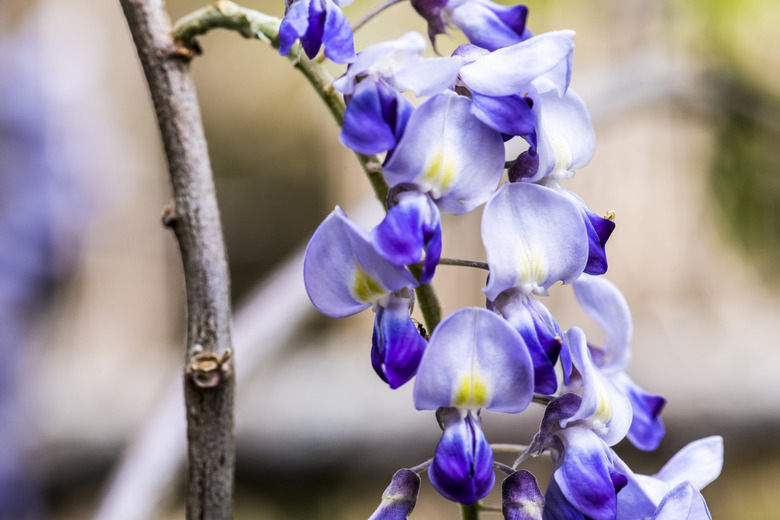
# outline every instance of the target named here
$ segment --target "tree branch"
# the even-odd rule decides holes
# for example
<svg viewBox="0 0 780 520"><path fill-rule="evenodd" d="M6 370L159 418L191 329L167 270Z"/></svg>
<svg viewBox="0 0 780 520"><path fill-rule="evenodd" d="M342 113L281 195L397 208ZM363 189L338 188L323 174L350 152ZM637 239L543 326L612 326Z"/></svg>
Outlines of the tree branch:
<svg viewBox="0 0 780 520"><path fill-rule="evenodd" d="M232 519L232 503L234 456L233 421L234 378L231 358L229 282L225 250L210 163L194 87L188 72L188 58L175 44L171 35L171 26L162 0L120 0L149 86L169 166L174 202L164 213L163 222L175 232L181 250L187 296L187 338L184 389L188 429L188 467L186 501L188 519Z"/></svg>

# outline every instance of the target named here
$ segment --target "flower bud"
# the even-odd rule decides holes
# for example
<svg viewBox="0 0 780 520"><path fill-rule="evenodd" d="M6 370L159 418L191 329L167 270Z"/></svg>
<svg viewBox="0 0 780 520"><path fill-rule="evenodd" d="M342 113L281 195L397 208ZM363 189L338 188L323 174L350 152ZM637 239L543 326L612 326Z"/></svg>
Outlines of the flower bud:
<svg viewBox="0 0 780 520"><path fill-rule="evenodd" d="M393 476L390 484L383 493L381 503L369 520L403 520L408 519L416 503L420 485L420 478L418 474L409 469L400 469Z"/></svg>
<svg viewBox="0 0 780 520"><path fill-rule="evenodd" d="M507 477L502 483L502 510L505 520L541 520L545 501L534 476L525 470L520 470Z"/></svg>

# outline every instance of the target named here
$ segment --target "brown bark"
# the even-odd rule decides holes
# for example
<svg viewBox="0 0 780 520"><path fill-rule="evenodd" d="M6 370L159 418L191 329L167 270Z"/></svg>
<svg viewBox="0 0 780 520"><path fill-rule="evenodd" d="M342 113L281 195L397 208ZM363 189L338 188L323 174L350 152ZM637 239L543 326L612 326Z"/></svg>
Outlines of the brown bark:
<svg viewBox="0 0 780 520"><path fill-rule="evenodd" d="M231 358L229 280L224 243L209 158L194 87L188 71L188 55L177 48L171 36L171 25L162 0L120 0L137 49L150 90L168 162L174 202L164 213L163 222L175 232L181 250L187 295L187 339L184 377L186 410L188 426L188 464L186 497L187 519L231 519L234 463L233 415L234 375Z"/></svg>

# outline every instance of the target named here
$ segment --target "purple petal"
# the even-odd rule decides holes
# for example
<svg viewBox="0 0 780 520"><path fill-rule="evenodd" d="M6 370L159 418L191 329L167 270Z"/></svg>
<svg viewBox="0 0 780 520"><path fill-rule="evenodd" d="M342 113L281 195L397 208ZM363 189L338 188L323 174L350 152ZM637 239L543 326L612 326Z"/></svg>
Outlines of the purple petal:
<svg viewBox="0 0 780 520"><path fill-rule="evenodd" d="M466 308L457 311L444 319L434 331L420 365L414 391L414 401L417 409L435 409L442 406L451 406L474 410L481 408L496 412L518 413L526 409L533 396L533 366L527 348L519 334L504 320L494 313L481 308Z"/></svg>
<svg viewBox="0 0 780 520"><path fill-rule="evenodd" d="M541 520L545 502L544 498L533 475L526 470L519 470L507 477L502 484L502 510L505 520Z"/></svg>
<svg viewBox="0 0 780 520"><path fill-rule="evenodd" d="M448 91L429 99L415 110L397 147L382 170L390 186L408 183L416 185L420 191L430 193L442 212L460 214L468 212L485 202L493 193L501 178L504 162L504 147L501 135L478 120L470 111L471 101L466 97Z"/></svg>
<svg viewBox="0 0 780 520"><path fill-rule="evenodd" d="M401 266L415 264L425 258L425 267L420 283L428 283L432 278L441 253L441 228L439 211L428 196L415 192L405 192L400 195L400 202L391 208L382 222L371 231L372 242L381 255L393 264Z"/></svg>
<svg viewBox="0 0 780 520"><path fill-rule="evenodd" d="M408 469L400 469L393 476L390 484L385 490L382 495L382 500L379 507L368 520L407 520L417 502L420 484L420 478L418 474Z"/></svg>
<svg viewBox="0 0 780 520"><path fill-rule="evenodd" d="M326 12L324 3L328 3L328 0L310 0L308 6L308 25L305 33L300 36L300 43L306 54L311 59L315 58L323 42L323 37L324 27L326 20Z"/></svg>
<svg viewBox="0 0 780 520"><path fill-rule="evenodd" d="M545 505L543 513L543 520L586 520L584 515L578 510L566 499L554 478L551 478L548 485L545 495Z"/></svg>
<svg viewBox="0 0 780 520"><path fill-rule="evenodd" d="M660 414L667 401L663 397L647 393L638 386L624 373L614 375L612 379L616 385L628 398L631 403L633 411L633 417L627 437L632 444L639 449L647 451L654 451L658 446L665 435L665 428Z"/></svg>
<svg viewBox="0 0 780 520"><path fill-rule="evenodd" d="M525 5L504 6L485 0L470 0L453 9L448 19L449 22L459 28L467 37L472 44L492 51L503 47L507 47L526 40L530 35L525 29L525 23L528 11Z"/></svg>
<svg viewBox="0 0 780 520"><path fill-rule="evenodd" d="M309 298L317 309L324 314L333 317L349 316L367 308L374 302L391 292L406 287L413 287L417 285L415 278L405 269L392 264L380 256L371 244L367 232L350 221L338 206L318 227L308 245L304 260L304 281Z"/></svg>
<svg viewBox="0 0 780 520"><path fill-rule="evenodd" d="M435 489L446 498L464 504L471 504L486 496L492 488L495 480L492 451L477 421L468 413L465 418L447 425L435 452L434 459L429 469L429 477Z"/></svg>
<svg viewBox="0 0 780 520"><path fill-rule="evenodd" d="M325 8L326 12L325 17L323 31L321 38L325 51L325 55L334 62L343 64L353 62L356 58L354 50L352 29L346 17L336 4L329 0L325 0Z"/></svg>
<svg viewBox="0 0 780 520"><path fill-rule="evenodd" d="M528 99L520 95L494 97L473 93L471 110L474 115L490 127L499 132L514 136L524 136L534 131L535 127L535 120Z"/></svg>
<svg viewBox="0 0 780 520"><path fill-rule="evenodd" d="M363 80L357 87L347 106L344 118L344 123L339 139L343 145L359 153L366 154L375 154L390 150L396 146L397 141L403 133L404 129L413 110L411 103L396 90L382 82Z"/></svg>
<svg viewBox="0 0 780 520"><path fill-rule="evenodd" d="M385 304L377 307L376 312L371 355L372 365L379 376L393 389L397 388L409 381L416 373L421 359L426 347L426 342L419 332L409 314L409 299L390 296Z"/></svg>
<svg viewBox="0 0 780 520"><path fill-rule="evenodd" d="M529 350L534 367L535 392L549 395L554 393L557 389L557 377L554 367L562 342L560 330L548 310L539 302L533 298L523 295L515 294L507 298L499 298L496 303L501 313L511 326L515 328L524 340Z"/></svg>
<svg viewBox="0 0 780 520"><path fill-rule="evenodd" d="M490 277L484 292L493 301L501 292L515 288L523 293L546 294L548 288L559 280L568 283L576 279L582 272L586 264L588 247L586 231L578 210L572 202L552 189L528 183L509 183L504 185L488 203L483 214L481 231L490 270Z"/></svg>
<svg viewBox="0 0 780 520"><path fill-rule="evenodd" d="M279 34L280 43L279 48L280 55L285 56L288 54L293 44L306 33L309 26L309 7L312 1L316 2L320 0L297 0L291 4L284 17L280 25Z"/></svg>
<svg viewBox="0 0 780 520"><path fill-rule="evenodd" d="M562 439L565 447L565 452L561 466L554 473L554 477L563 494L571 504L585 515L595 520L611 520L615 518L617 506L617 491L627 483L626 477L616 472L611 459L611 451L606 444L588 428L575 426L562 430L559 435Z"/></svg>

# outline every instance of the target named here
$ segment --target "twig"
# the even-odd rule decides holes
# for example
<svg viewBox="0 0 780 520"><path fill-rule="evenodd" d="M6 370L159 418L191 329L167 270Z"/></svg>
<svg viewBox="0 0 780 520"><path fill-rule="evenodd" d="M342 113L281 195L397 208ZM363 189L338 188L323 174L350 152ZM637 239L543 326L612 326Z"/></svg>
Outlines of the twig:
<svg viewBox="0 0 780 520"><path fill-rule="evenodd" d="M184 381L187 422L188 464L186 499L187 518L232 519L232 504L234 461L233 415L234 387L233 363L231 359L229 281L225 250L210 163L195 92L188 70L188 60L172 40L170 23L162 0L120 0L149 86L168 162L174 202L164 215L164 223L173 229L178 240L182 257L187 297L187 322L186 368Z"/></svg>
<svg viewBox="0 0 780 520"><path fill-rule="evenodd" d="M359 20L353 27L353 33L354 33L369 21L382 12L393 5L399 3L404 0L387 0L387 1L375 8L370 11Z"/></svg>
<svg viewBox="0 0 780 520"><path fill-rule="evenodd" d="M487 262L476 261L470 260L454 259L446 258L440 258L439 265L443 265L458 266L476 268L486 270L490 270Z"/></svg>
<svg viewBox="0 0 780 520"><path fill-rule="evenodd" d="M197 10L179 20L174 26L173 35L180 44L194 54L199 51L195 38L206 33L215 28L222 28L236 31L246 37L251 37L265 42L278 50L279 40L278 34L281 20L257 11L245 8L227 0L220 0L207 7ZM329 72L316 60L309 60L302 51L299 44L294 44L287 57L292 63L306 78L323 100L339 126L343 126L344 115L346 108L343 98L332 86L333 79ZM388 187L381 173L381 160L377 156L356 154L358 160L370 182L378 200L384 205L387 199Z"/></svg>

